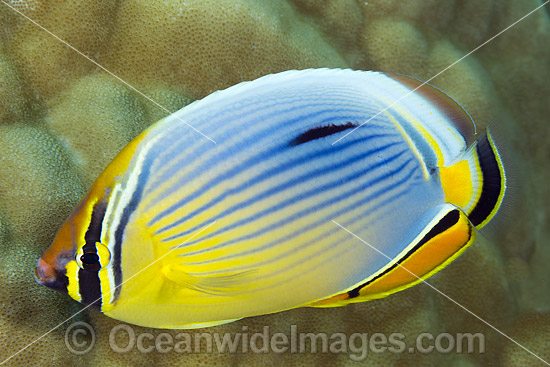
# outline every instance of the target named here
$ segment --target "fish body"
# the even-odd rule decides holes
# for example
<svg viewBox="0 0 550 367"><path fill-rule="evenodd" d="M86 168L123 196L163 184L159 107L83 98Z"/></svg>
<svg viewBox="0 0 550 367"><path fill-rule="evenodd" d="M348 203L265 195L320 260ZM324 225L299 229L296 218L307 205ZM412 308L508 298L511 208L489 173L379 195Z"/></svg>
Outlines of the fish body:
<svg viewBox="0 0 550 367"><path fill-rule="evenodd" d="M330 307L383 297L416 284L449 264L475 241L476 232L496 214L505 195L506 177L500 156L489 131L476 138L474 122L459 104L439 90L423 83L401 75L334 69L313 69L273 74L217 92L191 104L151 126L129 144L104 171L56 235L52 245L37 262L36 277L41 284L65 291L77 301L92 305L110 317L135 324L163 328L192 328L226 323L244 317L270 313L303 306ZM197 127L209 140L193 131L189 126Z"/></svg>

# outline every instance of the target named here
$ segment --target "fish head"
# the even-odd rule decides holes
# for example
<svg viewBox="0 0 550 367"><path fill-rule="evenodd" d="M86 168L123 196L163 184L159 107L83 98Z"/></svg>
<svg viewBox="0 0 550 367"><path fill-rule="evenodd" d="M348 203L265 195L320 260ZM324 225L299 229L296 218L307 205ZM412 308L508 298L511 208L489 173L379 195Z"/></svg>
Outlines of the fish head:
<svg viewBox="0 0 550 367"><path fill-rule="evenodd" d="M75 221L76 217L74 212L64 223L57 233L53 242L47 250L42 255L37 262L34 275L37 282L50 288L67 293L69 281L67 274L67 265L71 262L76 261L77 245L74 233L74 229L76 225Z"/></svg>
<svg viewBox="0 0 550 367"><path fill-rule="evenodd" d="M42 255L38 260L35 270L35 278L38 283L48 287L68 294L74 299L83 303L93 303L90 297L84 297L90 294L90 279L96 279L101 271L105 272L106 267L110 264L111 257L108 247L100 242L102 223L105 215L106 205L105 195L94 195L93 189L81 202L60 228L57 233L52 244Z"/></svg>
<svg viewBox="0 0 550 367"><path fill-rule="evenodd" d="M101 297L106 294L109 298L110 292L108 271L112 269L113 263L109 247L109 240L104 234L107 230L105 225L107 208L109 204L120 192L121 181L125 176L130 162L138 145L145 134L143 133L130 142L109 164L93 184L88 194L84 197L59 229L51 245L38 260L35 270L35 278L38 283L53 289L68 293L70 297L84 304L93 304L102 303Z"/></svg>

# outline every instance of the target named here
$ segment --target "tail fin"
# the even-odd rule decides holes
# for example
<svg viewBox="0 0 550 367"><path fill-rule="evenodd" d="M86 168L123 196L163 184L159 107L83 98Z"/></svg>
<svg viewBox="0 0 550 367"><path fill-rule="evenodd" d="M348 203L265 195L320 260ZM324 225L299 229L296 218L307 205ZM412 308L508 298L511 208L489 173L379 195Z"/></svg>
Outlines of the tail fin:
<svg viewBox="0 0 550 367"><path fill-rule="evenodd" d="M474 226L479 229L485 226L494 216L498 211L503 201L507 184L506 174L500 154L488 128L469 148L465 153L463 159L451 166L440 168L440 175L446 201L463 209Z"/></svg>

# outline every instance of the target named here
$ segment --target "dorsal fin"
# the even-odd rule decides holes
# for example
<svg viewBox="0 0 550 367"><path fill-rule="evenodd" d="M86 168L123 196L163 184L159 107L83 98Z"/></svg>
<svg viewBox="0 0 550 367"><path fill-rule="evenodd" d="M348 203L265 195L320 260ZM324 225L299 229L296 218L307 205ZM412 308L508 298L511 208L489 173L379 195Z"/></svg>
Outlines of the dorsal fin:
<svg viewBox="0 0 550 367"><path fill-rule="evenodd" d="M441 110L465 140L467 147L474 142L476 135L476 127L472 118L460 104L446 93L434 86L412 77L394 73L384 73L389 77L397 81L408 88L415 93L420 95L431 102Z"/></svg>

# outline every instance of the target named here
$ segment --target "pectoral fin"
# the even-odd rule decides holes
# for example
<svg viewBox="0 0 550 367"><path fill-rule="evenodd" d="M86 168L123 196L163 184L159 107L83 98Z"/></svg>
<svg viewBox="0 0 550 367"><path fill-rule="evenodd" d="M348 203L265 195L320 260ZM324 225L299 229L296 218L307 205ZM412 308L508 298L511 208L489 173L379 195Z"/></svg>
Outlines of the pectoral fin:
<svg viewBox="0 0 550 367"><path fill-rule="evenodd" d="M442 204L427 213L418 221L427 223L417 227L422 229L397 257L393 259L383 268L359 284L347 291L324 300L319 301L309 305L316 307L331 307L342 306L354 302L359 302L378 298L382 298L417 284L433 275L445 267L461 255L467 248L475 242L476 235L475 228L463 211L450 204Z"/></svg>
<svg viewBox="0 0 550 367"><path fill-rule="evenodd" d="M243 292L246 288L246 282L250 279L251 271L236 273L224 274L213 276L199 276L188 274L185 265L179 265L171 264L163 267L162 271L167 280L181 287L191 289L208 294L233 296Z"/></svg>

